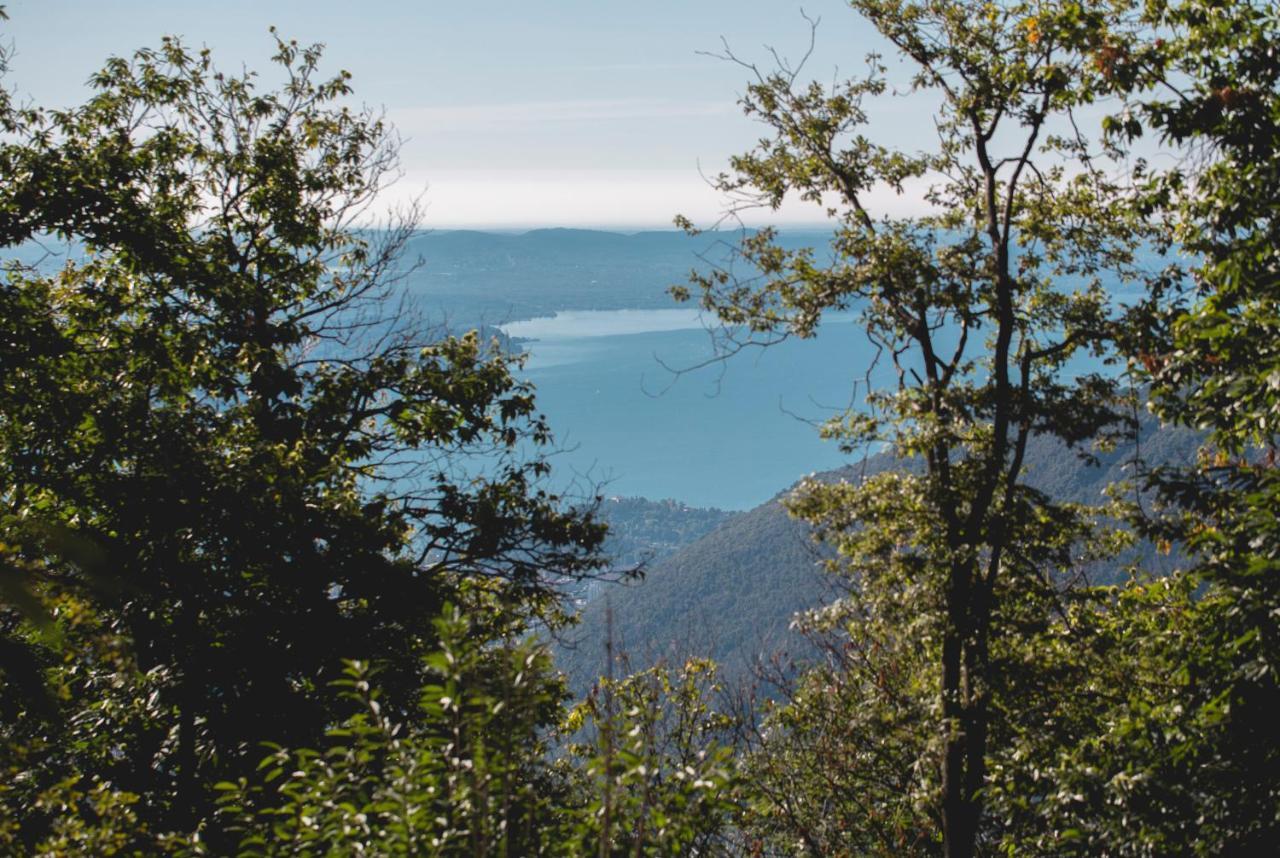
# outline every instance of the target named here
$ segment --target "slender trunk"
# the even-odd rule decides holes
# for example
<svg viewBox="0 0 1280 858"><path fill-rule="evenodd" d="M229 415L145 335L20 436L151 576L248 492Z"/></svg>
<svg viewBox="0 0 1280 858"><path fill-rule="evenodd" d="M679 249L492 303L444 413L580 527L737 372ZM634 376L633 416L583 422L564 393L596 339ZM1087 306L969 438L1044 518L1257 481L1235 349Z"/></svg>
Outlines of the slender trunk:
<svg viewBox="0 0 1280 858"><path fill-rule="evenodd" d="M947 599L947 618L942 647L942 712L945 734L942 780L944 853L947 858L973 858L976 834L976 809L970 785L973 776L969 765L972 755L970 743L974 737L969 702L969 678L966 674L968 625L967 621L969 594L968 569L962 564L954 564Z"/></svg>
<svg viewBox="0 0 1280 858"><path fill-rule="evenodd" d="M953 568L947 599L947 626L943 642L942 706L946 735L944 750L943 789L944 852L947 858L971 858L976 852L976 842L983 809L982 789L985 781L989 723L989 640L992 600L988 581L975 577L975 567L957 563ZM998 547L994 555L992 574L999 563L1000 552Z"/></svg>
<svg viewBox="0 0 1280 858"><path fill-rule="evenodd" d="M989 712L986 682L986 642L984 633L978 631L971 646L966 648L965 668L968 704L966 714L966 765L964 789L970 801L969 814L971 829L969 836L969 855L976 850L976 837L983 806L981 799L985 778Z"/></svg>

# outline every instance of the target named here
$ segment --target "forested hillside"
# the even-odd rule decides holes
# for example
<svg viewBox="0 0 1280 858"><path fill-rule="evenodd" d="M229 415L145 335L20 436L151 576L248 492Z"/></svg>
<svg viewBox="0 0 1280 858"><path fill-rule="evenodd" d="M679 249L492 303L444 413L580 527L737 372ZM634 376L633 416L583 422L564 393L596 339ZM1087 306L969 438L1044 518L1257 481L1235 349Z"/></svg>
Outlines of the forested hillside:
<svg viewBox="0 0 1280 858"><path fill-rule="evenodd" d="M723 665L729 678L749 685L754 664L777 658L790 669L815 655L810 645L791 628L797 613L837 600L849 583L823 571L820 561L831 557L832 551L814 542L810 526L790 516L780 501L786 494L723 522L700 539L662 559L656 559L642 580L596 587L582 610L582 624L567 633L570 642L559 659L576 689L584 692L603 671L606 631L605 611L611 611L615 650L626 654L633 668L644 669L662 660L678 663L690 657L711 657ZM1034 438L1029 445L1026 461L1028 483L1059 500L1090 504L1101 502L1104 489L1128 483L1139 490L1134 458L1140 456L1147 466L1188 466L1194 462L1203 436L1187 428L1160 425L1148 415L1140 424L1138 440L1098 454L1096 463L1089 463L1054 439ZM1080 568L1096 584L1121 584L1128 566L1135 563L1145 574L1168 575L1183 558L1175 553L1163 554L1148 540L1114 558ZM885 453L839 470L817 474L819 481L854 481L893 469L898 463ZM1149 491L1142 494L1149 505L1153 499Z"/></svg>
<svg viewBox="0 0 1280 858"><path fill-rule="evenodd" d="M568 580L561 583L560 592L564 601L574 610L586 603L590 595L612 582L639 580L654 565L684 547L695 542L714 529L740 514L712 508L692 507L671 499L656 501L643 498L610 497L603 500L597 512L599 520L609 528L601 549L605 568L599 578L577 581Z"/></svg>
<svg viewBox="0 0 1280 858"><path fill-rule="evenodd" d="M821 551L809 540L806 527L790 519L775 501L736 515L698 540L653 563L640 580L597 586L582 609L582 624L565 632L567 642L558 659L576 691L585 692L605 669L606 610L612 610L615 651L626 656L631 667L643 669L663 660L678 662L689 656L707 656L723 662L737 673L759 652L786 648L791 638L787 630L793 611L817 605L830 595L830 585L814 566Z"/></svg>
<svg viewBox="0 0 1280 858"><path fill-rule="evenodd" d="M695 508L671 499L658 501L641 498L610 497L604 500L599 515L610 526L603 549L615 569L646 568L698 539L738 514L712 508Z"/></svg>

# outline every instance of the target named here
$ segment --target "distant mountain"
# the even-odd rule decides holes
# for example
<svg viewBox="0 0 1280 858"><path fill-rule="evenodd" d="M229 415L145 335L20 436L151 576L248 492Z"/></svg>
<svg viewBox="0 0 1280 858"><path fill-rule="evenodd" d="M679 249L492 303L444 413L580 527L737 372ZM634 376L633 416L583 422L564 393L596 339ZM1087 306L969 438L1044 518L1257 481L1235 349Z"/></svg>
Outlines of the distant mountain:
<svg viewBox="0 0 1280 858"><path fill-rule="evenodd" d="M611 609L615 652L626 653L633 668L640 669L662 658L681 658L691 654L708 655L739 669L750 663L753 653L783 650L789 641L787 628L794 611L819 604L828 598L830 582L814 568L821 551L809 538L804 526L788 517L776 499L730 519L700 539L652 565L641 580L594 588L582 611L582 624L568 634L572 644L559 652L559 663L569 676L574 690L584 690L603 669L606 611Z"/></svg>
<svg viewBox="0 0 1280 858"><path fill-rule="evenodd" d="M737 513L713 508L697 508L671 499L656 501L640 498L610 497L603 502L600 512L603 519L608 522L609 530L604 549L615 569L642 567L664 559L684 547L696 541L741 513Z"/></svg>
<svg viewBox="0 0 1280 858"><path fill-rule="evenodd" d="M408 262L420 258L423 265L410 275L407 286L427 311L446 319L452 327L465 327L552 315L560 310L658 309L676 306L665 290L675 284L686 282L689 270L725 262L738 232L708 233L693 238L680 231L653 231L628 234L584 229L540 229L522 233L495 233L465 230L430 232L414 239L405 250ZM794 247L820 245L828 238L823 232L783 232L781 244Z"/></svg>
<svg viewBox="0 0 1280 858"><path fill-rule="evenodd" d="M572 634L573 642L560 653L560 663L576 690L588 687L602 668L607 610L611 611L615 651L628 653L632 668L642 668L662 658L681 659L690 655L708 655L723 663L729 676L741 676L757 658L783 653L803 659L806 647L788 628L796 612L823 604L837 596L840 583L820 570L817 563L829 550L814 543L806 524L790 518L779 502L785 493L754 509L730 518L696 541L653 564L642 581L597 587L583 606L581 625ZM1128 465L1135 451L1130 445L1100 456L1099 466L1088 466L1058 442L1039 437L1029 444L1026 460L1029 482L1055 497L1080 502L1099 502L1104 487L1131 476ZM1141 432L1141 452L1148 463L1188 463L1193 461L1200 437L1190 430L1159 427L1147 420ZM1159 555L1147 546L1109 568L1093 570L1095 581L1116 580L1124 563L1141 558L1145 567L1156 572L1170 572L1178 558ZM895 467L896 461L881 453L855 465L817 475L824 480L855 480Z"/></svg>
<svg viewBox="0 0 1280 858"><path fill-rule="evenodd" d="M581 607L597 589L618 578L643 574L644 570L700 539L714 529L742 513L712 508L693 507L677 500L667 499L656 501L638 497L609 497L603 501L598 511L600 518L608 524L608 532L602 550L608 560L607 573L602 579L592 579L563 585L561 591L566 600Z"/></svg>

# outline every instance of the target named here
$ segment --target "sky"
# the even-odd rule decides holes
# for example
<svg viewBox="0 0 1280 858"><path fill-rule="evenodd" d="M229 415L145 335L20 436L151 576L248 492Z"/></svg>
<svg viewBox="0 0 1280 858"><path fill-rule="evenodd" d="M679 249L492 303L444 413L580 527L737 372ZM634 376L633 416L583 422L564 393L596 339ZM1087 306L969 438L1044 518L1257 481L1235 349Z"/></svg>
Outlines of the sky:
<svg viewBox="0 0 1280 858"><path fill-rule="evenodd" d="M793 59L803 55L810 35L800 4L776 0L452 0L383 0L362 5L325 0L204 0L3 0L10 18L2 31L14 54L5 84L19 95L46 106L69 106L85 99L88 79L107 57L158 44L163 34L180 35L191 46L208 46L223 69L267 69L274 45L267 29L274 24L285 38L326 45L323 71L350 70L357 99L384 111L403 137L402 175L387 202L423 195L428 226L494 228L561 226L669 229L677 212L709 226L726 206L703 178L724 168L730 156L747 150L765 129L742 116L737 100L747 84L746 70L704 53L722 51L722 39L743 57L770 68L768 46ZM838 0L804 0L803 12L819 20L817 48L807 68L820 80L859 70L868 51L885 49L874 33ZM909 114L920 112L907 99L874 121L885 139L910 140ZM823 220L821 209L796 202L752 221L811 226ZM903 204L887 193L878 202L890 214Z"/></svg>

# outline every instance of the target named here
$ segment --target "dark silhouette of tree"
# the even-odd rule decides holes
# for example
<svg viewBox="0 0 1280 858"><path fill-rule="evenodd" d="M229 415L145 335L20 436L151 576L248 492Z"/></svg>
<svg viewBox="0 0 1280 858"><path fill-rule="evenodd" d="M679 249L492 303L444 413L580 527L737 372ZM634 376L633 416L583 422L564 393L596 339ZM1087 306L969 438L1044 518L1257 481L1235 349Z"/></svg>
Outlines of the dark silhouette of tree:
<svg viewBox="0 0 1280 858"><path fill-rule="evenodd" d="M65 111L4 110L8 136L0 149L0 242L9 247L64 241L77 250L66 258L7 265L0 288L0 475L5 542L14 558L51 563L64 585L44 588L54 606L79 574L33 533L32 523L55 524L100 547L105 565L126 582L113 597L98 600L100 626L127 644L126 667L112 686L97 674L118 668L77 647L66 674L68 722L47 730L49 772L88 771L144 796L153 815L186 824L201 817L205 776L256 761L260 740L314 742L336 718L328 682L341 674L343 658L367 659L379 667L384 707L406 717L416 709L435 618L446 598L472 613L475 633L499 637L558 610L550 583L591 573L603 531L589 507L572 508L542 487L550 435L527 386L512 375L514 361L476 338L433 332L398 294L402 247L415 231L416 210L373 221L378 194L396 174L396 138L378 115L349 106L349 76L319 77L320 49L277 40L275 89L254 75L220 73L209 56L168 38L160 48L109 62L92 80L96 92L85 105ZM124 725L94 693L147 700L146 711Z"/></svg>

